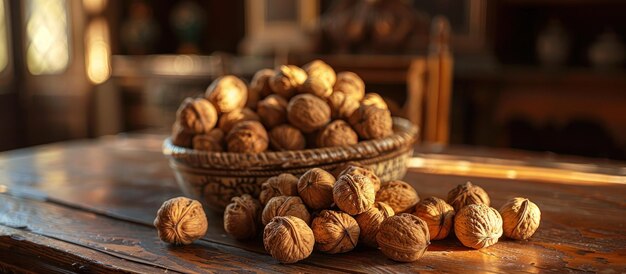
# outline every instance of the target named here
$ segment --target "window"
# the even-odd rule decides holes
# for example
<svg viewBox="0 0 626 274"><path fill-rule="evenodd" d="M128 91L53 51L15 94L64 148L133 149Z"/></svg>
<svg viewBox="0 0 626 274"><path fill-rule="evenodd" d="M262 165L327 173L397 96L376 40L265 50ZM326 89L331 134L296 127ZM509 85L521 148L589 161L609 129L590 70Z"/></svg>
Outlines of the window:
<svg viewBox="0 0 626 274"><path fill-rule="evenodd" d="M69 61L69 37L67 4L65 0L26 0L25 5L26 43L26 60L28 71L34 75L53 74L62 72L67 68Z"/></svg>
<svg viewBox="0 0 626 274"><path fill-rule="evenodd" d="M110 76L111 71L109 62L110 54L110 50L108 42L109 32L107 23L104 18L96 18L88 25L85 37L86 65L87 75L90 81L95 84L100 84L107 80Z"/></svg>
<svg viewBox="0 0 626 274"><path fill-rule="evenodd" d="M7 28L7 14L4 0L0 0L0 72L4 71L7 66L8 62L8 56L9 44Z"/></svg>

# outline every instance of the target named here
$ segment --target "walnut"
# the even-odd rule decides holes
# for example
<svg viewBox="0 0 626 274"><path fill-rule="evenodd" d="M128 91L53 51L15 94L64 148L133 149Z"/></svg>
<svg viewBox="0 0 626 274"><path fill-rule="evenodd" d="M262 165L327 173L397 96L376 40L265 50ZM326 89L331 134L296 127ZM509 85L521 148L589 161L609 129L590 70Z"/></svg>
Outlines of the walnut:
<svg viewBox="0 0 626 274"><path fill-rule="evenodd" d="M417 193L413 187L407 183L402 181L397 180L388 182L382 185L380 189L376 194L376 202L383 202L387 204L397 213L402 213L412 211L416 204L418 203L420 199Z"/></svg>
<svg viewBox="0 0 626 274"><path fill-rule="evenodd" d="M269 142L267 133L263 127L262 124L256 121L244 121L235 125L226 137L227 148L229 152L252 153L259 153L266 150Z"/></svg>
<svg viewBox="0 0 626 274"><path fill-rule="evenodd" d="M317 168L312 168L301 176L298 182L297 187L299 195L307 206L312 209L315 210L330 208L333 202L333 186L335 182L335 177L323 169Z"/></svg>
<svg viewBox="0 0 626 274"><path fill-rule="evenodd" d="M210 84L205 93L205 97L214 104L218 112L225 113L238 109L243 108L246 103L248 93L246 84L242 80L235 76L231 75L227 75L218 78Z"/></svg>
<svg viewBox="0 0 626 274"><path fill-rule="evenodd" d="M308 94L300 94L291 99L287 108L287 118L291 124L306 133L310 133L325 126L330 120L330 108L324 101L315 96Z"/></svg>
<svg viewBox="0 0 626 274"><path fill-rule="evenodd" d="M453 208L443 200L435 197L429 197L429 198L422 200L417 204L413 213L415 215L427 223L430 235L430 240L438 240L446 238L451 230L455 213Z"/></svg>
<svg viewBox="0 0 626 274"><path fill-rule="evenodd" d="M502 219L498 211L484 204L471 204L462 208L456 215L454 221L454 228L455 234L462 244L471 248L478 249L490 246L496 243L502 234Z"/></svg>
<svg viewBox="0 0 626 274"><path fill-rule="evenodd" d="M334 91L326 100L331 110L331 117L334 119L342 119L346 120L358 109L360 105L359 101L352 98L348 96L344 93L339 91Z"/></svg>
<svg viewBox="0 0 626 274"><path fill-rule="evenodd" d="M332 67L320 60L315 60L310 62L303 66L303 68L307 74L309 78L313 77L314 78L320 78L328 82L332 88L336 81L336 74Z"/></svg>
<svg viewBox="0 0 626 274"><path fill-rule="evenodd" d="M177 111L177 121L187 133L200 134L209 132L216 124L218 116L215 107L207 100L200 98L195 99L191 98L186 98L181 104Z"/></svg>
<svg viewBox="0 0 626 274"><path fill-rule="evenodd" d="M335 178L338 178L343 171L351 167L352 166L360 167L368 169L370 168L365 165L355 161L350 161L348 162L347 162L337 165L331 172Z"/></svg>
<svg viewBox="0 0 626 274"><path fill-rule="evenodd" d="M214 128L206 134L198 135L194 136L192 143L193 143L193 148L197 150L219 152L223 151L224 136L224 132L218 128Z"/></svg>
<svg viewBox="0 0 626 274"><path fill-rule="evenodd" d="M342 120L337 120L332 122L326 126L321 130L317 136L317 143L316 141L318 147L329 147L351 145L358 143L358 137L356 133L350 126L349 124Z"/></svg>
<svg viewBox="0 0 626 274"><path fill-rule="evenodd" d="M306 147L306 143L304 135L296 128L288 124L284 124L273 128L270 132L270 144L273 149L279 151L297 150L301 150Z"/></svg>
<svg viewBox="0 0 626 274"><path fill-rule="evenodd" d="M165 242L176 244L189 244L195 240L200 238L205 235L208 225L207 218L200 202L184 197L177 197L164 202L158 211L153 224L156 228L160 239Z"/></svg>
<svg viewBox="0 0 626 274"><path fill-rule="evenodd" d="M192 141L194 136L193 133L186 132L181 124L178 121L173 124L172 129L171 140L172 144L176 146L187 147L192 147Z"/></svg>
<svg viewBox="0 0 626 274"><path fill-rule="evenodd" d="M353 250L356 246L359 238L360 230L359 226L354 218L347 214L339 211L326 210L322 210L317 217L313 219L311 227L315 238L317 249L330 254L343 253Z"/></svg>
<svg viewBox="0 0 626 274"><path fill-rule="evenodd" d="M275 75L274 70L270 69L263 69L256 72L253 77L249 86L248 91L248 98L246 104L247 107L253 109L257 107L257 103L260 99L264 98L272 93L272 89L269 85L269 79Z"/></svg>
<svg viewBox="0 0 626 274"><path fill-rule="evenodd" d="M304 83L307 78L306 72L300 68L296 66L290 65L283 65L278 68L275 74L269 81L270 86L275 93L285 98L289 98L293 96L296 90Z"/></svg>
<svg viewBox="0 0 626 274"><path fill-rule="evenodd" d="M355 218L361 230L360 234L359 241L369 246L374 247L378 247L376 240L376 236L383 221L389 217L394 215L393 209L386 204L381 202L377 202L366 211L356 216Z"/></svg>
<svg viewBox="0 0 626 274"><path fill-rule="evenodd" d="M358 164L356 165L350 165L342 170L342 171L338 177L345 174L351 174L353 175L357 174L369 177L372 182L373 183L375 192L379 191L381 187L381 182L378 176L370 169L362 165Z"/></svg>
<svg viewBox="0 0 626 274"><path fill-rule="evenodd" d="M449 192L447 198L447 202L458 212L465 206L472 204L484 204L488 206L490 205L490 199L488 195L481 187L471 184L471 182L466 182L465 184L459 185L453 189Z"/></svg>
<svg viewBox="0 0 626 274"><path fill-rule="evenodd" d="M388 106L385 101L379 94L375 93L366 93L361 103L364 105L372 105L382 109L389 109Z"/></svg>
<svg viewBox="0 0 626 274"><path fill-rule="evenodd" d="M297 217L289 216L279 216L274 218L265 226L263 240L265 250L273 257L282 263L294 263L304 259L310 256L314 248L315 240L313 232L306 223Z"/></svg>
<svg viewBox="0 0 626 274"><path fill-rule="evenodd" d="M291 174L287 173L283 173L269 178L262 184L259 199L262 205L266 205L269 200L274 197L281 196L297 196L298 194L297 186L298 182L298 178Z"/></svg>
<svg viewBox="0 0 626 274"><path fill-rule="evenodd" d="M298 92L301 93L311 94L321 98L325 98L329 96L333 93L333 86L326 79L314 77L310 77L298 88Z"/></svg>
<svg viewBox="0 0 626 274"><path fill-rule="evenodd" d="M260 121L260 117L255 112L248 108L244 108L242 109L234 110L228 113L223 114L220 118L218 122L218 127L223 130L223 132L227 134L237 123L244 121Z"/></svg>
<svg viewBox="0 0 626 274"><path fill-rule="evenodd" d="M333 198L336 205L343 211L351 215L356 215L364 212L372 206L375 200L375 193L372 181L367 176L346 174L339 177L335 183L333 189Z"/></svg>
<svg viewBox="0 0 626 274"><path fill-rule="evenodd" d="M357 101L361 101L363 99L365 92L365 85L362 79L356 74L352 72L339 72L336 77L337 78L333 89L336 91L344 92L347 96L352 98Z"/></svg>
<svg viewBox="0 0 626 274"><path fill-rule="evenodd" d="M393 134L393 122L389 111L373 106L361 105L357 110L352 113L348 120L351 125L359 135L362 138L366 140L383 138Z"/></svg>
<svg viewBox="0 0 626 274"><path fill-rule="evenodd" d="M520 240L525 240L531 237L539 226L541 217L541 212L536 204L525 198L516 197L508 201L501 207L499 212L501 215L503 222L503 227L504 235L510 238Z"/></svg>
<svg viewBox="0 0 626 274"><path fill-rule="evenodd" d="M261 206L258 200L247 194L245 194L239 197L233 197L230 204L225 209L223 218L224 226L224 230L235 239L242 240L254 238L257 234L258 227L260 223Z"/></svg>
<svg viewBox="0 0 626 274"><path fill-rule="evenodd" d="M258 102L257 107L257 112L261 120L266 127L271 128L287 122L287 110L288 102L283 98L277 95L269 95L264 99Z"/></svg>
<svg viewBox="0 0 626 274"><path fill-rule="evenodd" d="M294 216L302 219L305 223L309 224L311 217L306 207L302 201L300 197L294 196L278 196L270 199L263 210L262 215L262 224L267 225L273 217L280 216Z"/></svg>
<svg viewBox="0 0 626 274"><path fill-rule="evenodd" d="M380 226L376 239L381 251L389 258L396 261L405 262L410 262L415 261L421 258L430 243L430 238L427 223L413 214L403 213L398 215L392 216L384 220Z"/></svg>

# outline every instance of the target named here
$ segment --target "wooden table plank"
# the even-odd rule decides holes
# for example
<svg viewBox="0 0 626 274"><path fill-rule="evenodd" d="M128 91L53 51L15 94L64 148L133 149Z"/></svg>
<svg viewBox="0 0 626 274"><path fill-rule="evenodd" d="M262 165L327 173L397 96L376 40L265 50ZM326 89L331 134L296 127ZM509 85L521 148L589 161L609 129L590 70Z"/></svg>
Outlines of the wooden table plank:
<svg viewBox="0 0 626 274"><path fill-rule="evenodd" d="M435 196L444 197L449 189L469 179L485 188L489 193L497 209L508 197L525 196L537 203L542 210L542 224L535 236L529 241L520 242L503 239L495 246L477 251L464 248L454 239L434 242L422 260L416 263L400 264L390 261L376 250L361 248L346 254L336 255L316 254L296 266L311 270L316 267L360 272L460 271L483 272L532 272L573 270L578 271L626 271L626 216L626 186L606 184L573 185L515 180L500 180L440 175L411 172L405 179L417 189L421 197ZM0 155L0 184L5 184L5 192L15 196L45 199L66 210L92 211L102 215L98 218L116 217L118 221L126 220L141 223L129 225L143 227L143 233L150 237L155 237L153 229L149 227L160 203L169 198L180 195L166 161L154 143L123 139L52 146ZM235 241L224 234L219 214L210 213L210 231L199 246L212 245L219 250L234 250L238 252L247 252L252 264L266 263L269 272L276 262L266 255L259 240L246 243ZM176 265L197 264L201 266L210 262L197 262L179 256L180 262L164 261ZM153 243L151 252L171 257L163 247Z"/></svg>
<svg viewBox="0 0 626 274"><path fill-rule="evenodd" d="M97 258L110 256L140 265L147 265L162 271L168 270L185 273L190 272L194 273L210 271L249 271L251 266L257 271L268 272L299 271L332 272L332 270L308 265L282 265L272 260L268 260L269 256L261 255L235 248L204 241L199 241L187 246L172 246L160 241L153 227L135 224L63 207L43 202L18 198L0 193L0 225L28 232L69 243L101 253Z"/></svg>
<svg viewBox="0 0 626 274"><path fill-rule="evenodd" d="M141 272L146 273L159 271L159 269L141 264L136 264L125 260L110 256L105 256L100 252L69 243L53 239L26 231L12 228L0 225L0 254L3 254L0 264L0 272L61 273L83 272L98 273L123 272Z"/></svg>

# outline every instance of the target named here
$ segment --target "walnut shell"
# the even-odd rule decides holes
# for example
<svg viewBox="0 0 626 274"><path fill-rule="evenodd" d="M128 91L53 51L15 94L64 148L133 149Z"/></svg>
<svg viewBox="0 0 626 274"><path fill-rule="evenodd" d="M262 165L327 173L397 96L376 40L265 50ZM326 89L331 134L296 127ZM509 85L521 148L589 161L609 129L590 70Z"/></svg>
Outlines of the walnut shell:
<svg viewBox="0 0 626 274"><path fill-rule="evenodd" d="M224 132L218 128L214 128L208 133L194 136L192 143L193 143L193 148L197 150L210 151L219 152L223 151L224 136Z"/></svg>
<svg viewBox="0 0 626 274"><path fill-rule="evenodd" d="M336 75L336 80L333 90L344 92L347 96L352 98L357 101L361 101L363 99L365 92L365 85L362 79L356 74L352 72L341 72Z"/></svg>
<svg viewBox="0 0 626 274"><path fill-rule="evenodd" d="M278 196L270 199L263 210L262 215L262 224L267 225L271 220L271 219L277 216L294 216L302 219L305 223L310 224L311 217L306 207L302 201L300 197L294 196Z"/></svg>
<svg viewBox="0 0 626 274"><path fill-rule="evenodd" d="M291 174L287 173L283 173L269 178L262 184L259 199L262 205L266 205L269 200L274 197L281 196L298 196L297 184L298 186L298 178Z"/></svg>
<svg viewBox="0 0 626 274"><path fill-rule="evenodd" d="M395 214L392 208L386 204L381 202L377 202L366 211L356 216L355 218L361 230L359 240L360 242L372 247L378 247L376 240L376 236L378 233L380 226L385 219Z"/></svg>
<svg viewBox="0 0 626 274"><path fill-rule="evenodd" d="M331 110L331 115L332 119L341 119L346 120L358 109L360 105L359 101L352 98L353 97L346 96L346 94L340 91L334 91L326 100Z"/></svg>
<svg viewBox="0 0 626 274"><path fill-rule="evenodd" d="M333 198L336 205L343 211L351 215L356 215L364 212L372 206L375 200L375 193L373 184L369 177L358 175L346 174L339 177L335 183L333 189Z"/></svg>
<svg viewBox="0 0 626 274"><path fill-rule="evenodd" d="M306 81L298 88L298 92L301 93L311 94L321 98L325 98L329 96L333 93L333 86L326 80L322 78L308 77Z"/></svg>
<svg viewBox="0 0 626 274"><path fill-rule="evenodd" d="M361 103L361 104L366 105L372 105L379 108L384 109L389 109L388 106L385 101L379 94L375 93L366 93Z"/></svg>
<svg viewBox="0 0 626 274"><path fill-rule="evenodd" d="M430 243L430 236L426 222L411 214L403 213L398 215L392 216L384 220L380 226L376 239L381 251L389 258L396 261L405 262L410 262L415 261L421 258Z"/></svg>
<svg viewBox="0 0 626 274"><path fill-rule="evenodd" d="M336 74L334 70L331 66L324 62L318 59L308 63L302 67L307 74L309 78L320 78L328 82L332 88L336 81Z"/></svg>
<svg viewBox="0 0 626 274"><path fill-rule="evenodd" d="M237 77L232 75L227 75L218 78L211 83L205 92L205 96L209 101L213 103L218 112L223 113L230 112L234 110L243 108L246 104L248 91L245 83Z"/></svg>
<svg viewBox="0 0 626 274"><path fill-rule="evenodd" d="M248 108L244 108L242 109L238 109L224 114L220 117L218 122L218 126L223 132L227 134L237 123L244 121L260 121L260 117L255 112Z"/></svg>
<svg viewBox="0 0 626 274"><path fill-rule="evenodd" d="M188 148L192 147L192 142L194 135L193 133L186 132L182 126L177 120L173 125L172 128L171 141L173 145L184 147L188 147Z"/></svg>
<svg viewBox="0 0 626 274"><path fill-rule="evenodd" d="M195 240L200 238L206 234L208 223L205 213L200 202L184 197L177 197L164 202L158 211L155 219L153 223L157 230L159 238L165 242L176 244L189 244Z"/></svg>
<svg viewBox="0 0 626 274"><path fill-rule="evenodd" d="M216 125L218 116L215 107L207 100L200 98L195 99L191 98L186 98L181 104L177 111L177 121L184 130L189 133L198 134L207 133Z"/></svg>
<svg viewBox="0 0 626 274"><path fill-rule="evenodd" d="M257 107L257 112L261 120L266 127L271 129L278 125L283 124L287 122L287 109L288 103L285 99L280 96L272 94L268 96L264 99L258 102Z"/></svg>
<svg viewBox="0 0 626 274"><path fill-rule="evenodd" d="M412 211L415 206L419 201L420 199L416 191L412 186L405 182L397 180L388 182L382 185L380 189L376 194L376 202L383 202L387 204L397 213L403 213L407 212Z"/></svg>
<svg viewBox="0 0 626 274"><path fill-rule="evenodd" d="M291 99L287 108L287 117L290 123L305 133L310 133L325 126L330 120L330 109L327 103L315 96L308 94L300 94Z"/></svg>
<svg viewBox="0 0 626 274"><path fill-rule="evenodd" d="M535 232L539 226L541 217L541 212L536 204L525 198L516 197L508 201L500 208L499 212L501 215L503 222L503 229L504 235L510 238L518 240L525 240L531 237Z"/></svg>
<svg viewBox="0 0 626 274"><path fill-rule="evenodd" d="M338 178L340 176L343 171L351 167L352 166L361 167L367 169L371 169L365 165L355 161L350 161L337 165L331 172L335 178Z"/></svg>
<svg viewBox="0 0 626 274"><path fill-rule="evenodd" d="M319 133L316 138L318 147L329 147L351 145L358 143L358 137L356 133L350 126L349 124L342 120L336 120L325 126Z"/></svg>
<svg viewBox="0 0 626 274"><path fill-rule="evenodd" d="M250 239L256 237L260 222L261 205L258 200L247 194L245 194L239 197L233 197L230 204L225 209L223 218L224 226L224 231L236 239L241 240Z"/></svg>
<svg viewBox="0 0 626 274"><path fill-rule="evenodd" d="M392 128L393 124L390 112L371 105L361 105L348 119L350 124L360 136L362 138L366 140L384 138L394 133Z"/></svg>
<svg viewBox="0 0 626 274"><path fill-rule="evenodd" d="M304 136L301 131L296 128L288 124L284 124L273 128L270 132L270 144L273 149L279 151L298 150L303 150L306 146L306 141Z"/></svg>
<svg viewBox="0 0 626 274"><path fill-rule="evenodd" d="M297 185L298 193L306 205L313 210L325 209L330 208L333 202L333 186L335 182L335 177L331 174L324 170L319 168L313 168L304 173L300 178Z"/></svg>
<svg viewBox="0 0 626 274"><path fill-rule="evenodd" d="M310 256L314 248L315 240L313 232L306 223L297 217L289 216L279 216L274 218L265 226L263 240L265 250L273 257L282 263L294 263L304 259Z"/></svg>
<svg viewBox="0 0 626 274"><path fill-rule="evenodd" d="M353 250L356 246L358 242L360 231L359 225L354 218L347 214L339 211L326 210L322 210L317 217L313 219L311 227L315 238L317 249L330 254L343 253Z"/></svg>
<svg viewBox="0 0 626 274"><path fill-rule="evenodd" d="M496 243L503 233L502 226L502 219L498 211L484 204L471 204L462 208L456 215L454 221L454 228L455 234L464 246L476 249L479 249L490 246Z"/></svg>
<svg viewBox="0 0 626 274"><path fill-rule="evenodd" d="M443 200L435 197L430 197L420 201L416 206L413 214L425 221L428 225L430 240L439 240L447 237L452 228L455 212L453 208Z"/></svg>
<svg viewBox="0 0 626 274"><path fill-rule="evenodd" d="M459 185L453 189L449 192L447 198L447 202L458 212L465 206L472 204L484 204L488 206L490 205L490 199L488 195L481 187L474 185L470 182L465 182L467 183Z"/></svg>
<svg viewBox="0 0 626 274"><path fill-rule="evenodd" d="M236 124L226 137L227 148L229 152L252 153L259 153L264 151L267 149L269 142L267 133L261 123L256 121L244 121Z"/></svg>
<svg viewBox="0 0 626 274"><path fill-rule="evenodd" d="M248 89L248 98L246 103L246 107L253 109L255 109L259 100L266 97L272 93L272 89L269 85L269 79L275 75L275 71L271 69L261 69L255 73L252 79Z"/></svg>
<svg viewBox="0 0 626 274"><path fill-rule="evenodd" d="M290 65L283 65L277 69L275 74L269 81L270 86L275 93L285 98L290 98L294 95L296 90L306 81L307 75L305 71L300 68L296 66Z"/></svg>
<svg viewBox="0 0 626 274"><path fill-rule="evenodd" d="M356 165L350 165L343 170L342 171L338 176L338 177L345 174L350 174L354 175L357 174L365 176L370 178L374 186L375 193L379 191L381 187L381 182L378 176L369 168L359 164Z"/></svg>

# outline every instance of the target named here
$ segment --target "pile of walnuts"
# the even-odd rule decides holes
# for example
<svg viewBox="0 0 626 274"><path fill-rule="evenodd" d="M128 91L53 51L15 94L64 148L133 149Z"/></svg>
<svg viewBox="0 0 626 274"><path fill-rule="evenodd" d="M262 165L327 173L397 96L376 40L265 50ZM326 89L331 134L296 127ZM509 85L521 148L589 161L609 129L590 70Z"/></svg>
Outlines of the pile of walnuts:
<svg viewBox="0 0 626 274"><path fill-rule="evenodd" d="M319 168L310 169L298 178L290 174L283 174L270 178L264 182L258 200L248 195L233 198L232 203L228 205L224 213L224 229L230 235L238 240L254 239L262 232L265 249L275 258L283 263L293 263L307 258L315 249L321 252L333 254L351 251L359 244L381 249L387 256L400 261L413 261L421 256L429 243L427 224L413 215L402 213L411 211L420 199L414 189L405 182L395 181L382 184L372 170L357 163L352 162L340 166L330 172ZM399 232L409 233L406 239L399 240L397 236Z"/></svg>
<svg viewBox="0 0 626 274"><path fill-rule="evenodd" d="M483 189L468 182L449 191L447 200L431 197L421 200L413 187L402 181L392 181L381 184L377 176L369 169L357 163L349 163L330 172L317 168L309 170L299 178L287 173L272 177L263 183L259 199L246 195L234 198L224 213L224 228L227 233L239 240L254 239L262 232L265 249L281 263L293 263L307 258L314 250L332 254L349 252L359 244L379 249L392 260L403 262L417 261L424 254L431 240L440 240L446 238L452 230L463 245L472 248L479 249L495 244L503 233L511 239L528 239L539 226L540 214L538 207L527 199L515 198L507 202L499 212L489 206L489 197Z"/></svg>
<svg viewBox="0 0 626 274"><path fill-rule="evenodd" d="M309 257L314 250L331 254L349 252L359 244L379 249L390 259L402 262L412 262L422 257L431 241L444 239L454 232L457 239L468 248L481 249L497 243L502 234L512 239L523 240L530 238L539 226L541 213L537 205L525 198L514 198L506 202L498 211L491 207L488 194L480 187L468 182L458 186L449 192L446 200L434 197L421 200L414 188L402 180L382 183L372 170L357 163L350 162L329 172L319 168L310 169L300 177L285 173L268 179L262 185L262 190L258 199L247 194L233 198L225 210L223 217L224 230L235 239L242 240L254 239L262 233L265 250L282 263L294 263ZM207 228L207 220L200 203L180 196L165 202L158 212L154 224L162 241L176 244L188 244L204 235Z"/></svg>
<svg viewBox="0 0 626 274"><path fill-rule="evenodd" d="M176 114L176 121L172 128L171 140L174 145L200 150L220 152L225 151L243 153L258 153L268 150L278 151L350 145L366 140L383 138L392 134L392 118L384 100L376 93L365 93L365 86L363 80L353 72L341 72L336 74L332 67L320 60L314 60L301 68L293 65L284 65L274 70L264 69L256 72L249 85L234 75L220 77L210 84L202 98L188 98L183 101Z"/></svg>

